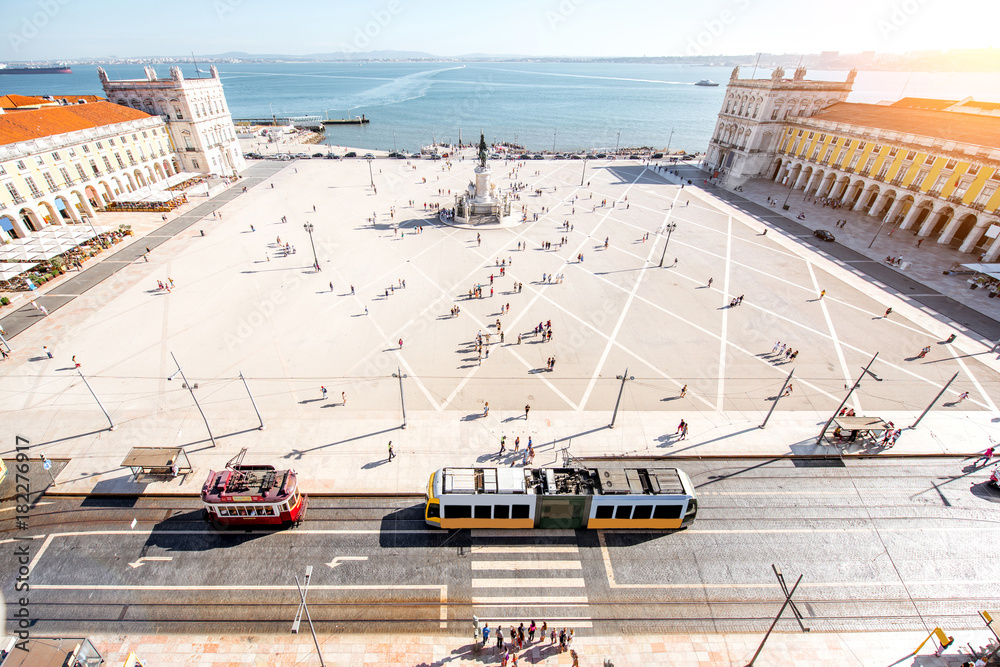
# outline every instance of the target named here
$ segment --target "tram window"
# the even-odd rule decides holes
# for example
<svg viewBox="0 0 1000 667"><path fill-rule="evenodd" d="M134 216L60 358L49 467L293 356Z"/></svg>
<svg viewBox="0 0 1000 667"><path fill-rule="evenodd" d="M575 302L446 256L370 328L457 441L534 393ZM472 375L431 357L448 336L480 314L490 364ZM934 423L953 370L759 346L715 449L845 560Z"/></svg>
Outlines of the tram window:
<svg viewBox="0 0 1000 667"><path fill-rule="evenodd" d="M529 518L529 505L523 504L516 504L511 506L511 519L525 519Z"/></svg>
<svg viewBox="0 0 1000 667"><path fill-rule="evenodd" d="M650 519L652 512L652 506L646 505L636 505L633 511L632 519L636 520L643 519Z"/></svg>
<svg viewBox="0 0 1000 667"><path fill-rule="evenodd" d="M683 506L679 505L660 505L655 508L653 516L654 519L677 519L681 517Z"/></svg>
<svg viewBox="0 0 1000 667"><path fill-rule="evenodd" d="M248 516L247 508L242 506L237 509L239 517L240 516Z"/></svg>
<svg viewBox="0 0 1000 667"><path fill-rule="evenodd" d="M216 510L219 516L228 516L228 511L226 508L220 507Z"/></svg>
<svg viewBox="0 0 1000 667"><path fill-rule="evenodd" d="M628 505L622 505L616 507L615 512L615 519L629 519L631 515L632 506Z"/></svg>
<svg viewBox="0 0 1000 667"><path fill-rule="evenodd" d="M492 507L488 505L475 505L474 508L474 517L477 519L491 519L491 511Z"/></svg>
<svg viewBox="0 0 1000 667"><path fill-rule="evenodd" d="M471 518L472 515L471 510L471 506L467 505L446 505L446 518L452 519L461 518Z"/></svg>
<svg viewBox="0 0 1000 667"><path fill-rule="evenodd" d="M264 514L268 516L274 516L275 512L273 507L269 506L268 506L264 508Z"/></svg>
<svg viewBox="0 0 1000 667"><path fill-rule="evenodd" d="M600 519L611 519L613 515L614 506L610 505L601 505L596 508L595 514L595 518Z"/></svg>
<svg viewBox="0 0 1000 667"><path fill-rule="evenodd" d="M506 505L495 505L494 508L494 519L508 519L510 512L510 506Z"/></svg>
<svg viewBox="0 0 1000 667"><path fill-rule="evenodd" d="M438 503L434 503L427 506L427 518L440 518L440 506Z"/></svg>

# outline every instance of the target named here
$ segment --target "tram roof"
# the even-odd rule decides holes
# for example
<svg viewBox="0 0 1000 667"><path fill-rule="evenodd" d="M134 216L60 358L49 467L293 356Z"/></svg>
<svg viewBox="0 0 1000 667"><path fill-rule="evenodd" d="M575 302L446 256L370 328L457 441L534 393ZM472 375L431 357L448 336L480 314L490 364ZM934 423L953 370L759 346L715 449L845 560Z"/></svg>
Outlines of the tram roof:
<svg viewBox="0 0 1000 667"><path fill-rule="evenodd" d="M294 494L296 487L296 473L292 470L275 470L273 466L263 465L237 465L222 471L210 471L201 493L202 501L219 503L236 502L279 502Z"/></svg>
<svg viewBox="0 0 1000 667"><path fill-rule="evenodd" d="M602 466L594 468L446 468L442 470L441 483L441 494L527 494L552 496L567 495L682 495L686 493L678 471L674 468L651 468Z"/></svg>

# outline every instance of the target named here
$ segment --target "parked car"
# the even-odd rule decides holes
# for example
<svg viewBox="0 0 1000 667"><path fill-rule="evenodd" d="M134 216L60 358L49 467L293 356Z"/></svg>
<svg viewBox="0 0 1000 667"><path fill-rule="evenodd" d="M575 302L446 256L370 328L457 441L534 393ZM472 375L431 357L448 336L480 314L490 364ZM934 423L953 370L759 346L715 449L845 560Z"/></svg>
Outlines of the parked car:
<svg viewBox="0 0 1000 667"><path fill-rule="evenodd" d="M390 152L388 155L389 158L396 158L401 157L400 153L393 151L395 152Z"/></svg>
<svg viewBox="0 0 1000 667"><path fill-rule="evenodd" d="M663 153L655 153L652 155L652 159L662 159L663 157Z"/></svg>
<svg viewBox="0 0 1000 667"><path fill-rule="evenodd" d="M599 153L595 156L599 159L603 159L608 157L606 153Z"/></svg>
<svg viewBox="0 0 1000 667"><path fill-rule="evenodd" d="M564 160L568 158L564 155L562 154L558 154L553 156L553 159L558 160Z"/></svg>
<svg viewBox="0 0 1000 667"><path fill-rule="evenodd" d="M580 160L581 158L582 157L578 154L572 154L571 156L570 154L570 159L575 160Z"/></svg>
<svg viewBox="0 0 1000 667"><path fill-rule="evenodd" d="M638 160L642 158L639 155L633 154L629 156L629 160L630 159Z"/></svg>
<svg viewBox="0 0 1000 667"><path fill-rule="evenodd" d="M835 237L830 231L823 229L818 229L813 232L813 235L823 241L830 242L835 241Z"/></svg>
<svg viewBox="0 0 1000 667"><path fill-rule="evenodd" d="M349 151L351 152L347 152L344 156L346 158L355 158L357 157L357 153L353 151Z"/></svg>
<svg viewBox="0 0 1000 667"><path fill-rule="evenodd" d="M540 154L537 154L533 156L534 161L535 160L543 160L544 158L544 156Z"/></svg>
<svg viewBox="0 0 1000 667"><path fill-rule="evenodd" d="M442 159L441 156L441 155L434 153L436 154L433 154L429 157L433 160L438 160Z"/></svg>
<svg viewBox="0 0 1000 667"><path fill-rule="evenodd" d="M413 159L420 159L422 158L422 154L418 152L414 152L416 153L411 154L410 158Z"/></svg>
<svg viewBox="0 0 1000 667"><path fill-rule="evenodd" d="M314 158L323 158L324 156L325 155L321 152L317 152L311 155Z"/></svg>
<svg viewBox="0 0 1000 667"><path fill-rule="evenodd" d="M365 159L374 159L375 157L375 155L369 152L370 153L366 153L364 156Z"/></svg>
<svg viewBox="0 0 1000 667"><path fill-rule="evenodd" d="M299 153L294 156L295 159L310 159L311 155L304 153Z"/></svg>
<svg viewBox="0 0 1000 667"><path fill-rule="evenodd" d="M325 159L337 159L340 157L339 156L333 153L329 153L325 155Z"/></svg>
<svg viewBox="0 0 1000 667"><path fill-rule="evenodd" d="M589 160L593 159L597 159L597 156L594 154L587 154L585 158Z"/></svg>

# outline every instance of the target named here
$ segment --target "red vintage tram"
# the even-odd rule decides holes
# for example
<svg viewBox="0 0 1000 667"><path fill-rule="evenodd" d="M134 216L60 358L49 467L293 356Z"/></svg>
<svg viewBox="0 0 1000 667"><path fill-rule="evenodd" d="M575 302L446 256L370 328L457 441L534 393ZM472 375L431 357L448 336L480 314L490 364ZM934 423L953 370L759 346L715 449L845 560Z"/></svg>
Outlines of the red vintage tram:
<svg viewBox="0 0 1000 667"><path fill-rule="evenodd" d="M271 465L243 465L242 460L247 450L244 448L238 455L228 462L224 471L211 471L202 489L201 496L208 518L214 525L237 526L270 525L288 525L301 523L307 504L307 496L298 492L296 472L292 470L277 470Z"/></svg>

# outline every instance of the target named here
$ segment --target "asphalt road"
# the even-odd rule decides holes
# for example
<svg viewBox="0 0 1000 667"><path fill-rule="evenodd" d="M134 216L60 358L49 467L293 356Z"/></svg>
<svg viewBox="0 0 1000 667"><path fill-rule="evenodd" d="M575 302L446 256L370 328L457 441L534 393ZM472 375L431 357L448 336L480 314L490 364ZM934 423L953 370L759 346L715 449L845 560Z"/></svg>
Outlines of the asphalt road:
<svg viewBox="0 0 1000 667"><path fill-rule="evenodd" d="M495 628L532 620L591 634L679 631L758 632L765 630L784 599L771 565L779 566L790 588L802 574L796 597L803 624L815 631L842 631L980 627L976 612L1000 599L1000 568L993 557L1000 545L997 517L1000 493L987 485L988 471L962 459L794 459L677 460L698 487L701 511L692 528L674 534L642 531L436 531L423 524L419 498L313 498L304 524L286 531L215 531L202 521L198 499L42 497L27 514L17 514L8 500L0 510L0 548L5 562L15 563L14 549L27 543L31 559L30 607L35 635L83 634L113 629L128 634L188 633L287 633L299 602L294 578L313 565L308 595L310 612L320 632L453 632L469 628L473 613ZM8 603L14 595L16 567L4 567L0 584ZM794 632L799 626L788 612L778 629ZM15 515L28 524L17 529Z"/></svg>

